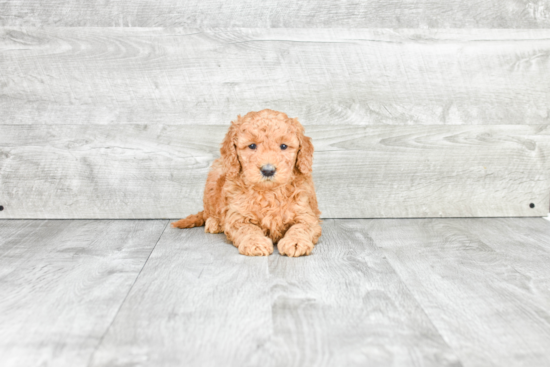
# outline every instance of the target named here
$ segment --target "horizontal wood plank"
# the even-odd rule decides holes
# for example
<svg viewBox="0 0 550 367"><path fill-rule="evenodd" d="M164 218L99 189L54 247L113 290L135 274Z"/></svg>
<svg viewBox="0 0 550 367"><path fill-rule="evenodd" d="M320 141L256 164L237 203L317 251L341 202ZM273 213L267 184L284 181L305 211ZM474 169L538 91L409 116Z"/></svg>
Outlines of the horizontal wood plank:
<svg viewBox="0 0 550 367"><path fill-rule="evenodd" d="M305 130L315 144L314 176L320 207L324 218L524 216L546 216L549 203L550 126L382 126L362 127L348 126L310 126ZM219 147L228 126L178 126L156 125L0 125L0 203L5 209L0 212L0 218L169 218L182 217L201 210L203 190L209 166L219 155Z"/></svg>
<svg viewBox="0 0 550 367"><path fill-rule="evenodd" d="M167 225L167 221L6 221L0 222L0 358L3 367L38 366L87 366L93 352L106 332L160 236Z"/></svg>
<svg viewBox="0 0 550 367"><path fill-rule="evenodd" d="M425 312L465 366L546 366L548 362L548 346L550 342L550 319L548 287L550 268L539 266L539 260L548 262L550 252L541 250L538 241L528 240L524 237L529 232L521 229L521 222L514 219L467 219L393 220L365 221L368 233L377 246L381 247L389 262L421 305ZM517 247L521 247L525 257L529 257L534 263L527 272L521 257L517 257ZM549 224L542 219L530 219L539 221L547 227L544 242L548 243ZM474 231L470 231L471 224L476 227ZM487 229L480 229L484 223Z"/></svg>
<svg viewBox="0 0 550 367"><path fill-rule="evenodd" d="M114 2L95 0L77 3L67 0L49 0L45 2L38 0L1 0L0 5L0 25L138 27L164 26L169 27L256 27L321 28L325 27L344 28L382 28L523 28L550 27L550 3L546 0L532 1L510 0L451 0L387 1L381 0L365 1L343 0L336 2L329 0L314 1L270 0L260 2L252 0L199 0L123 0Z"/></svg>
<svg viewBox="0 0 550 367"><path fill-rule="evenodd" d="M450 30L394 29L165 29L151 28L127 29L105 28L0 28L0 124L81 124L154 123L186 125L223 124L241 114L266 108L283 111L309 125L444 124L550 124L550 75L550 30L485 29L481 30L455 29Z"/></svg>

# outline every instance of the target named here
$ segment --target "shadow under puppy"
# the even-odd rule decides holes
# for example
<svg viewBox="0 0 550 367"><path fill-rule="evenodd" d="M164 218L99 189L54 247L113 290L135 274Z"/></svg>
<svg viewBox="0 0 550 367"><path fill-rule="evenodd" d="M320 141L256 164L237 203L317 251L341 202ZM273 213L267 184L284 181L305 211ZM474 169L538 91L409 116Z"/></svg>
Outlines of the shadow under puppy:
<svg viewBox="0 0 550 367"><path fill-rule="evenodd" d="M311 173L314 148L309 137L304 136L304 129L297 119L290 118L284 113L266 109L258 112L251 112L232 122L220 149L221 157L213 162L206 184L204 195L204 210L196 214L172 223L172 227L187 228L205 225L205 231L211 233L224 232L242 254L250 256L267 256L273 252L273 243L277 244L280 254L290 256L310 255L321 234L320 214Z"/></svg>

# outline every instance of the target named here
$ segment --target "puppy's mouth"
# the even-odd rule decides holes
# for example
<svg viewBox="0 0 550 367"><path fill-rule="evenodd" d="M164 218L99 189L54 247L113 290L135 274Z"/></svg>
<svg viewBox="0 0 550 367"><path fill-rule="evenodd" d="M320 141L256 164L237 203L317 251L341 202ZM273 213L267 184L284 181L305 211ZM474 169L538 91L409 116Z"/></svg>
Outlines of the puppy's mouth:
<svg viewBox="0 0 550 367"><path fill-rule="evenodd" d="M261 181L264 182L273 182L277 181L275 179L275 175L270 176L266 176L262 174L261 177Z"/></svg>

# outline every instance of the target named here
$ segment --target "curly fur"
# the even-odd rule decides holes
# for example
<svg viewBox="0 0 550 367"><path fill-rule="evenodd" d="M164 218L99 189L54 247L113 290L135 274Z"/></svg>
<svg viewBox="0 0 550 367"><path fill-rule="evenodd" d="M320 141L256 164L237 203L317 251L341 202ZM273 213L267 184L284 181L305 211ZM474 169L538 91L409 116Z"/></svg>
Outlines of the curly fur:
<svg viewBox="0 0 550 367"><path fill-rule="evenodd" d="M273 252L273 244L277 244L280 254L291 256L310 255L321 234L318 205L311 173L314 148L309 137L304 136L304 129L297 119L289 118L286 114L271 110L263 110L258 112L251 112L232 122L220 149L221 157L214 162L208 175L204 195L204 210L173 223L172 227L187 228L205 225L205 231L211 233L224 232L242 254L252 256L267 256ZM277 167L274 177L263 177L260 168L267 163ZM288 145L287 149L281 149L281 144ZM257 144L255 149L250 148L250 144Z"/></svg>

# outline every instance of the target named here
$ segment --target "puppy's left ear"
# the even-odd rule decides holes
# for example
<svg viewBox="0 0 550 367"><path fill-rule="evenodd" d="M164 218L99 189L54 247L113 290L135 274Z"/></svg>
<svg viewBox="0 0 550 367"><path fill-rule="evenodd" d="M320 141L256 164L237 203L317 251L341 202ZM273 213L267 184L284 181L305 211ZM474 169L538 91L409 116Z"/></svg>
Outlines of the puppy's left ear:
<svg viewBox="0 0 550 367"><path fill-rule="evenodd" d="M238 157L235 143L237 134L238 124L240 122L241 116L238 116L238 122L232 122L230 127L222 143L220 151L223 165L225 169L227 177L235 177L240 173L241 167Z"/></svg>
<svg viewBox="0 0 550 367"><path fill-rule="evenodd" d="M313 157L314 148L310 138L304 135L304 130L300 123L300 127L298 131L298 138L300 142L300 147L297 155L296 166L301 173L305 175L310 175L312 171L312 167Z"/></svg>

